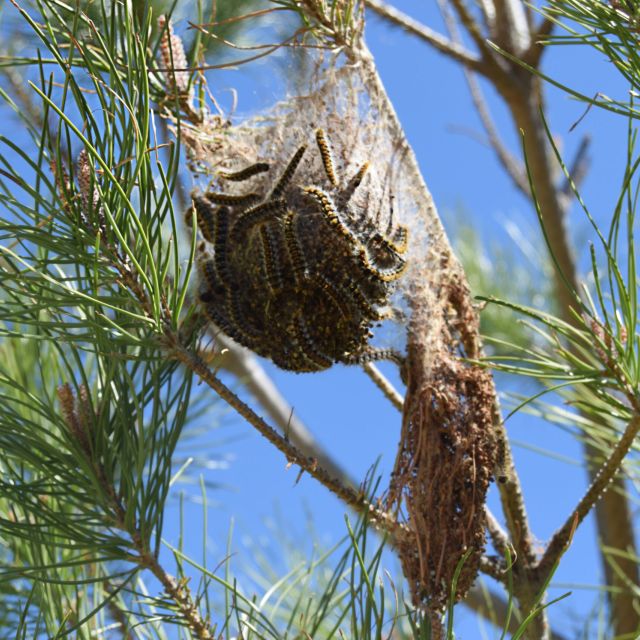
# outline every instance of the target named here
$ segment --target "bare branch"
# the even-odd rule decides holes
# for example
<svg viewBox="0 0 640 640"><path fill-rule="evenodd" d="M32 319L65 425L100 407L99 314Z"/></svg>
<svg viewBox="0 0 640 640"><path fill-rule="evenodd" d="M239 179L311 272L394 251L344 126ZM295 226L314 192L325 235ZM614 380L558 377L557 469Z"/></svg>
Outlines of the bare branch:
<svg viewBox="0 0 640 640"><path fill-rule="evenodd" d="M531 45L532 40L529 26L523 4L522 0L495 0L496 19L495 20L495 30L493 36L496 43L501 48L517 56L528 50Z"/></svg>
<svg viewBox="0 0 640 640"><path fill-rule="evenodd" d="M495 18L495 6L493 0L477 0L477 3L480 8L482 14L483 20L485 27L490 34L493 30L493 26Z"/></svg>
<svg viewBox="0 0 640 640"><path fill-rule="evenodd" d="M522 60L527 64L534 68L538 68L543 54L546 48L543 43L551 34L555 26L555 22L546 16L537 28L534 34L528 50L521 56Z"/></svg>
<svg viewBox="0 0 640 640"><path fill-rule="evenodd" d="M505 557L507 549L511 550L511 545L508 538L508 534L504 530L491 511L485 506L485 514L487 522L487 528L496 551Z"/></svg>
<svg viewBox="0 0 640 640"><path fill-rule="evenodd" d="M509 150L503 144L487 105L476 77L469 70L465 69L464 72L469 88L472 100L486 132L491 146L495 152L501 165L512 180L517 189L525 196L529 196L530 192L525 170L523 166Z"/></svg>
<svg viewBox="0 0 640 640"><path fill-rule="evenodd" d="M493 578L497 581L504 584L506 581L506 571L504 563L501 558L494 556L484 556L480 559L479 570L483 573Z"/></svg>
<svg viewBox="0 0 640 640"><path fill-rule="evenodd" d="M285 437L280 435L277 430L268 424L222 382L199 356L184 346L176 335L167 330L165 337L170 354L177 360L181 362L234 409L265 438L284 454L289 464L295 464L317 480L346 504L359 513L368 513L376 523L393 536L404 534L404 528L390 515L369 502L363 493L343 484L339 479L334 477L313 458L306 456Z"/></svg>
<svg viewBox="0 0 640 640"><path fill-rule="evenodd" d="M593 481L586 493L560 529L554 534L543 556L538 564L537 568L541 575L546 575L558 561L569 545L573 533L606 490L620 468L621 464L632 445L635 437L640 430L640 416L635 415L629 422L623 434L609 456L595 476Z"/></svg>
<svg viewBox="0 0 640 640"><path fill-rule="evenodd" d="M293 409L282 395L271 378L267 374L253 354L246 349L234 343L220 333L216 337L217 344L225 346L226 352L220 359L220 366L238 378L270 417L281 433L306 456L315 459L320 466L346 486L354 488L358 484L320 445L306 426L294 413Z"/></svg>
<svg viewBox="0 0 640 640"><path fill-rule="evenodd" d="M391 383L379 370L373 363L365 363L362 368L365 372L393 405L401 412L403 411L404 403L404 398L394 387Z"/></svg>
<svg viewBox="0 0 640 640"><path fill-rule="evenodd" d="M483 95L479 84L475 75L465 66L463 70L468 84L471 97L488 137L489 143L493 149L507 174L511 177L515 185L525 196L529 196L530 192L525 170L521 163L517 160L503 144ZM438 0L443 17L451 38L456 43L460 42L461 38L458 26L442 0Z"/></svg>
<svg viewBox="0 0 640 640"><path fill-rule="evenodd" d="M148 568L163 586L166 593L176 604L180 614L187 624L189 629L198 640L214 640L214 633L208 621L201 616L196 603L185 580L178 580L166 572L155 556L148 551L142 551L139 561L142 567Z"/></svg>
<svg viewBox="0 0 640 640"><path fill-rule="evenodd" d="M461 23L467 31L476 44L482 55L485 60L494 60L494 50L489 47L487 43L487 35L483 34L478 24L463 0L449 0L455 10Z"/></svg>
<svg viewBox="0 0 640 640"><path fill-rule="evenodd" d="M483 64L481 59L460 45L452 42L441 34L420 23L404 13L380 0L365 0L365 4L378 15L384 18L393 24L402 28L409 33L424 40L440 52L460 62L467 67L482 73Z"/></svg>
<svg viewBox="0 0 640 640"><path fill-rule="evenodd" d="M494 428L496 435L497 445L500 449L500 454L502 458L500 466L504 469L505 481L498 484L502 508L513 547L521 563L526 567L532 566L536 558L533 548L533 540L529 525L522 489L513 462L506 432L501 418L500 409L497 398L494 408Z"/></svg>

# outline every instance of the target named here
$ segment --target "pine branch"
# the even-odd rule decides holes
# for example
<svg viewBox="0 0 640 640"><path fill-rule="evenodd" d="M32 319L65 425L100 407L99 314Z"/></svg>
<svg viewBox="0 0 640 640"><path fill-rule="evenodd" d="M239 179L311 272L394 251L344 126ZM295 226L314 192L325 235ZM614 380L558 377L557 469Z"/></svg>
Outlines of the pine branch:
<svg viewBox="0 0 640 640"><path fill-rule="evenodd" d="M380 371L373 363L365 363L362 368L365 372L382 392L384 396L388 399L395 408L402 412L404 405L404 398L395 388L392 384Z"/></svg>
<svg viewBox="0 0 640 640"><path fill-rule="evenodd" d="M527 21L525 9L521 0L494 0L495 4L495 13L494 28L492 32L492 38L499 47L513 53L518 56L522 55L529 48L531 41L530 27Z"/></svg>
<svg viewBox="0 0 640 640"><path fill-rule="evenodd" d="M167 595L176 603L180 615L198 640L212 640L217 636L207 620L202 617L190 591L186 580L177 580L164 569L155 555L145 550L143 545L140 549L139 562L141 567L149 569L163 586Z"/></svg>
<svg viewBox="0 0 640 640"><path fill-rule="evenodd" d="M324 449L281 394L274 382L259 363L256 357L247 350L225 338L222 334L218 334L216 340L220 348L226 350L219 360L219 366L234 375L263 408L281 434L307 457L317 460L318 464L345 486L353 488L358 484L328 451Z"/></svg>
<svg viewBox="0 0 640 640"><path fill-rule="evenodd" d="M365 5L380 16L384 18L394 25L401 28L410 34L419 37L440 52L463 64L471 69L478 71L482 70L482 60L457 43L449 40L444 36L423 25L389 4L380 0L365 0Z"/></svg>
<svg viewBox="0 0 640 640"><path fill-rule="evenodd" d="M318 460L306 456L285 437L280 435L276 429L268 424L224 384L219 379L200 357L190 351L181 343L175 334L167 333L165 339L169 353L195 374L233 408L237 413L258 430L260 434L284 454L289 465L294 464L318 481L347 505L359 513L368 513L373 520L393 537L403 534L403 529L392 516L368 502L365 495L344 484L319 465Z"/></svg>
<svg viewBox="0 0 640 640"><path fill-rule="evenodd" d="M471 13L464 0L450 0L451 5L457 14L460 21L469 35L475 43L482 55L483 60L493 60L495 54L488 45L486 36L482 32L480 26Z"/></svg>
<svg viewBox="0 0 640 640"><path fill-rule="evenodd" d="M539 68L542 57L547 48L545 45L547 40L552 34L556 23L547 16L545 16L534 30L529 50L522 54L522 61L535 68Z"/></svg>
<svg viewBox="0 0 640 640"><path fill-rule="evenodd" d="M483 95L478 81L470 67L464 64L463 69L473 103L487 134L489 142L503 168L523 195L530 197L530 193L525 171L522 165L505 146L499 134ZM437 0L452 40L457 43L461 42L461 37L455 21L445 5L445 0Z"/></svg>
<svg viewBox="0 0 640 640"><path fill-rule="evenodd" d="M593 481L586 493L581 499L560 529L554 534L538 564L537 569L541 575L547 575L569 546L573 533L609 487L621 467L623 461L630 450L640 429L640 416L635 415L629 422L622 435L617 442L613 450L605 462L593 476Z"/></svg>

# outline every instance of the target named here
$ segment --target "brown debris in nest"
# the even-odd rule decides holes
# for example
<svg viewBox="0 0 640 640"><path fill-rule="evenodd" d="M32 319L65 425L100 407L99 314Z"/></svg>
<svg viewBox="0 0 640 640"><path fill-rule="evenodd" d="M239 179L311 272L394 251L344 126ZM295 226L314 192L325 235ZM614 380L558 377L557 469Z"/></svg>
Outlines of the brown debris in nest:
<svg viewBox="0 0 640 640"><path fill-rule="evenodd" d="M414 289L411 298L412 313L408 347L407 388L401 438L388 497L388 507L400 510L405 516L410 533L397 542L405 576L409 583L415 605L439 612L447 605L456 569L465 553L470 551L458 578L455 597L461 599L473 584L485 542L485 524L484 505L495 462L495 444L492 429L493 388L489 372L460 358L464 337L477 332L477 317L470 305L468 290L453 273L435 292L426 286Z"/></svg>

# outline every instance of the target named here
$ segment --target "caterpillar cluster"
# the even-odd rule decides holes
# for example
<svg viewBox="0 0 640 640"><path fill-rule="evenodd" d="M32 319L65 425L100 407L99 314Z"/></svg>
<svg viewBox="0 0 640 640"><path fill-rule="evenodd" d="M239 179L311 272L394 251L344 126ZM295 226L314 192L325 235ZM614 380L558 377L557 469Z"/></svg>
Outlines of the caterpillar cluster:
<svg viewBox="0 0 640 640"><path fill-rule="evenodd" d="M301 144L278 176L276 166L264 161L256 162L233 172L218 173L219 183L235 185L230 194L220 190L193 193L189 219L196 213L198 227L204 239L199 252L200 302L208 318L231 338L284 369L298 372L321 371L336 363L355 364L382 358L402 362L402 355L392 350L374 348L369 344L374 324L394 314L388 303L398 280L406 268L407 228L395 222L391 211L383 224L368 212L367 207L355 205L353 197L362 184L368 169L367 162L343 181L338 177L329 139L321 128L315 131L315 145ZM318 154L324 174L319 184L309 184L297 175L307 175L302 166L312 153ZM257 176L267 186L240 194L237 185L244 182L253 185Z"/></svg>

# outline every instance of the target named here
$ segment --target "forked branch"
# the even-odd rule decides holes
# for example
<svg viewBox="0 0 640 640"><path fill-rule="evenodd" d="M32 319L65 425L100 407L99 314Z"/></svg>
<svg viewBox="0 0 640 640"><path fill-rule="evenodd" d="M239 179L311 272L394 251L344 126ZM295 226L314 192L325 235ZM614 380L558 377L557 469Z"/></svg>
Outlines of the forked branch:
<svg viewBox="0 0 640 640"><path fill-rule="evenodd" d="M427 42L437 50L460 62L469 68L478 71L482 71L483 64L480 58L460 44L452 41L441 34L420 23L403 12L380 0L365 0L366 6L385 19L409 33Z"/></svg>

